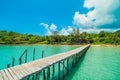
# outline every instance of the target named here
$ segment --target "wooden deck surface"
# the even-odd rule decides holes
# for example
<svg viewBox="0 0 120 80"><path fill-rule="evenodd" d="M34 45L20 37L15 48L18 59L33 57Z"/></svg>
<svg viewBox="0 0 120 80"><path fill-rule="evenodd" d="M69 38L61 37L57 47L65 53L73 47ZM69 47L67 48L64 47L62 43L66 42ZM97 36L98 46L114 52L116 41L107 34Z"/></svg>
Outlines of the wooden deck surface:
<svg viewBox="0 0 120 80"><path fill-rule="evenodd" d="M20 80L27 76L28 76L39 71L40 71L45 68L49 66L62 60L66 59L71 56L77 53L82 51L84 49L90 46L91 45L87 45L80 47L76 49L66 52L58 54L51 56L41 59L33 61L23 64L9 68L5 69L0 71L0 80Z"/></svg>

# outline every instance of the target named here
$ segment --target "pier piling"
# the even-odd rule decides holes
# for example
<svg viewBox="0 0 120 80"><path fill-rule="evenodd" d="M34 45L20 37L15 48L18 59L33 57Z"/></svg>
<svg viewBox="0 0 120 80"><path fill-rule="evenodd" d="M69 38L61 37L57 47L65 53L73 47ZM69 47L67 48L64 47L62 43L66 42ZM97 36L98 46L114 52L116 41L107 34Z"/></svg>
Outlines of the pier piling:
<svg viewBox="0 0 120 80"><path fill-rule="evenodd" d="M53 63L53 68L52 77L54 77L55 71L55 65Z"/></svg>
<svg viewBox="0 0 120 80"><path fill-rule="evenodd" d="M58 80L60 80L60 62L58 62Z"/></svg>

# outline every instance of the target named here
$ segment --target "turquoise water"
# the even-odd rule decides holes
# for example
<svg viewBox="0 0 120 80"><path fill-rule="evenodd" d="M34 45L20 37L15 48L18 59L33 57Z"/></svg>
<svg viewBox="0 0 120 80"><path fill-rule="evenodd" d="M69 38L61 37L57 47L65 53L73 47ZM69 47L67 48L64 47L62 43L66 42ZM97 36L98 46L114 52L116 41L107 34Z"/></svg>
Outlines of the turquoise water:
<svg viewBox="0 0 120 80"><path fill-rule="evenodd" d="M87 52L86 54L81 60L77 66L76 64L76 67L72 70L71 74L69 74L66 78L66 80L120 80L120 47L91 47Z"/></svg>
<svg viewBox="0 0 120 80"><path fill-rule="evenodd" d="M94 46L96 47L90 47L85 56L81 58L81 59L78 64L77 64L75 68L72 69L66 77L65 80L120 80L120 47L100 47ZM12 57L15 57L15 62L16 66L19 62L18 61L19 57L23 52L26 49L28 49L28 54L29 54L28 58L30 62L32 58L33 57L31 57L33 53L33 48L36 48L36 59L42 58L41 57L41 53L43 49L45 53L44 55L45 57L48 56L56 54L74 49L80 46L57 46L41 45L35 46L29 45L31 46L25 45L27 46L0 46L0 69L4 69L8 63L11 63L12 59ZM59 70L57 68L56 66L56 70ZM56 72L57 75L57 71Z"/></svg>
<svg viewBox="0 0 120 80"><path fill-rule="evenodd" d="M41 57L42 50L44 50L44 57L49 56L63 52L71 50L76 48L80 46L69 46L67 45L63 46L65 45L59 46L55 45L57 46L47 45L22 45L20 46L0 46L0 70L6 68L6 67L8 63L12 63L12 58L15 57L15 65L18 65L19 63L19 58L20 56L24 51L26 48L28 51L28 61L31 61L32 60L33 50L35 47L36 51L36 57L34 58L38 59L42 58Z"/></svg>

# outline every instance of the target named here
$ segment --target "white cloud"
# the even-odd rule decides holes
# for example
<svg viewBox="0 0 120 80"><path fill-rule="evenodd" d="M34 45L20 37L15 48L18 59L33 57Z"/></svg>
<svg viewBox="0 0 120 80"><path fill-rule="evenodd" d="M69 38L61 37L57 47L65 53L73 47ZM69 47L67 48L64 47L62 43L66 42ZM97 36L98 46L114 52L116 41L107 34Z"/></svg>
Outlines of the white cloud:
<svg viewBox="0 0 120 80"><path fill-rule="evenodd" d="M47 29L48 28L48 24L42 22L42 23L39 24Z"/></svg>
<svg viewBox="0 0 120 80"><path fill-rule="evenodd" d="M47 24L42 22L42 23L39 24L44 27L45 27L45 28L47 31L46 35L52 35L52 31L53 31L57 30L57 26L55 24L51 24L50 26Z"/></svg>
<svg viewBox="0 0 120 80"><path fill-rule="evenodd" d="M52 33L48 28L47 30L47 34L45 35L52 35Z"/></svg>
<svg viewBox="0 0 120 80"><path fill-rule="evenodd" d="M49 25L45 23L41 22L43 23L40 23L41 26L45 27L45 28L47 31L46 35L52 35L52 33L49 28Z"/></svg>
<svg viewBox="0 0 120 80"><path fill-rule="evenodd" d="M67 28L68 33L73 33L73 28L70 26L68 26L68 30Z"/></svg>
<svg viewBox="0 0 120 80"><path fill-rule="evenodd" d="M68 31L64 28L62 28L61 32L60 30L60 35L66 35L64 36L69 35Z"/></svg>
<svg viewBox="0 0 120 80"><path fill-rule="evenodd" d="M51 30L53 31L57 30L57 26L55 24L51 24L50 27Z"/></svg>
<svg viewBox="0 0 120 80"><path fill-rule="evenodd" d="M116 16L115 18L114 12L119 6L120 8L120 0L108 0L110 1L102 0L85 0L84 5L84 7L89 9L94 7L94 10L89 10L89 12L84 14L81 14L81 13L77 11L78 12L75 12L74 18L72 19L74 19L73 23L76 25L84 27L93 27L93 26L95 27L103 25L112 23L116 21Z"/></svg>
<svg viewBox="0 0 120 80"><path fill-rule="evenodd" d="M102 29L92 28L86 29L80 28L80 32L83 33L81 32L93 33L99 33L101 31L114 32L118 30L120 30L120 29Z"/></svg>
<svg viewBox="0 0 120 80"><path fill-rule="evenodd" d="M60 32L60 35L64 35L65 36L70 34L73 33L73 28L70 26L68 26L67 29L64 28L64 26Z"/></svg>

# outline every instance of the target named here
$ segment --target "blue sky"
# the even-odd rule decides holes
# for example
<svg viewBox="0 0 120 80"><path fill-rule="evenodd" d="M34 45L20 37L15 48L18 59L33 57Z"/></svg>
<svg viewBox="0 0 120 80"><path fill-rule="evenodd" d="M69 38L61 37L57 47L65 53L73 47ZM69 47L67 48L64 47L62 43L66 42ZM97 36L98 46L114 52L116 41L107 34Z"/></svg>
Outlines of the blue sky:
<svg viewBox="0 0 120 80"><path fill-rule="evenodd" d="M52 31L57 30L59 31L59 34L63 35L67 35L71 32L73 28L77 28L79 27L81 32L85 31L90 32L95 32L93 31L99 32L100 30L113 31L120 29L120 16L119 18L120 10L120 0L115 0L117 1L111 0L108 1L110 2L103 0L68 0L35 0L0 0L0 30L14 31L16 32L23 33L27 33L41 35L50 35ZM106 2L106 6L101 5Z"/></svg>

